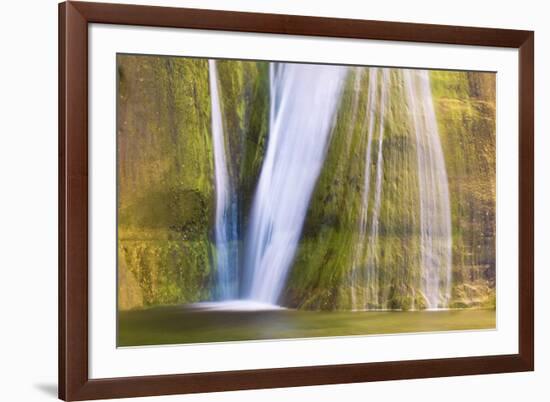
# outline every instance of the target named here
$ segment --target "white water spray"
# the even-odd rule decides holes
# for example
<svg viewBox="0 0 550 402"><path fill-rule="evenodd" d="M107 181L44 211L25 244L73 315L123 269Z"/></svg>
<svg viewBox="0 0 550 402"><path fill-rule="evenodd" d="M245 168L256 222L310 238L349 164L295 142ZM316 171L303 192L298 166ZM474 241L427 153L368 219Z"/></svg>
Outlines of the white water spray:
<svg viewBox="0 0 550 402"><path fill-rule="evenodd" d="M431 309L447 307L451 294L452 244L451 221L448 182L443 152L440 141L432 98L429 74L427 70L404 70L403 75L409 109L411 114L416 143L420 205L421 262L422 276L422 286L427 302L427 307Z"/></svg>
<svg viewBox="0 0 550 402"><path fill-rule="evenodd" d="M238 295L238 284L237 269L238 265L237 242L237 209L236 196L232 190L226 157L225 141L217 75L217 69L215 60L209 60L209 79L211 99L211 115L213 147L214 151L216 203L215 228L216 259L217 275L216 298L220 300L235 299Z"/></svg>
<svg viewBox="0 0 550 402"><path fill-rule="evenodd" d="M246 244L245 267L248 277L248 291L245 296L252 300L273 304L277 303L281 293L298 244L310 199L324 160L347 71L344 67L297 64L270 64L271 102L268 145L255 194L251 212Z"/></svg>
<svg viewBox="0 0 550 402"><path fill-rule="evenodd" d="M369 287L372 293L371 297L375 304L379 305L378 288L378 272L377 245L379 230L379 224L382 194L383 172L383 147L385 124L386 111L390 78L389 69L382 69L382 79L380 85L380 95L378 109L379 128L378 139L378 146L376 164L376 176L374 200L374 205L372 213L371 228L369 238L369 245L367 257L367 265L368 279L370 280Z"/></svg>
<svg viewBox="0 0 550 402"><path fill-rule="evenodd" d="M385 69L381 70L382 80L378 80L379 68L369 68L369 85L367 101L367 111L365 116L367 131L367 141L365 153L364 184L362 195L361 213L359 225L359 236L352 269L352 309L361 310L367 308L367 302L378 304L378 275L376 261L376 247L378 236L379 219L381 204L383 173L383 143L385 123L385 112L388 100L389 80L389 70ZM378 136L376 166L376 175L374 201L374 206L372 210L371 227L367 240L368 214L371 179L372 147L376 121L378 124ZM356 289L358 286L366 289L359 300ZM364 264L365 254L367 260ZM368 247L364 246L368 243Z"/></svg>

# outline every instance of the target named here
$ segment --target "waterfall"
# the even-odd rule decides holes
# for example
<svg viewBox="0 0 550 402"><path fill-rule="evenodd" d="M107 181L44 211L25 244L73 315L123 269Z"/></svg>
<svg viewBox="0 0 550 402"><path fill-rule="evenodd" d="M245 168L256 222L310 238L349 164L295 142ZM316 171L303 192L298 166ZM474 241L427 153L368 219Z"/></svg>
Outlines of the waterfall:
<svg viewBox="0 0 550 402"><path fill-rule="evenodd" d="M380 115L378 115L379 121L378 146L376 164L376 178L374 200L374 205L372 214L371 227L369 239L369 245L367 257L367 267L368 277L370 281L369 285L369 289L371 289L373 302L379 306L378 289L378 279L377 254L377 243L379 231L379 223L381 203L383 175L383 146L385 123L385 118L388 94L389 78L389 69L382 69L382 80L380 86L380 98L378 110Z"/></svg>
<svg viewBox="0 0 550 402"><path fill-rule="evenodd" d="M237 207L236 196L231 187L230 177L226 157L225 140L219 94L216 60L209 60L209 79L211 99L211 120L214 155L216 199L215 230L216 258L217 277L216 298L220 300L235 299L238 295L238 285L237 270L238 264L237 241L238 237L237 226Z"/></svg>
<svg viewBox="0 0 550 402"><path fill-rule="evenodd" d="M352 136L355 129L357 119L361 89L361 78L363 74L363 68L357 66L354 70L355 75L353 97L353 104L351 116L352 120L348 130L348 136ZM352 273L351 284L351 292L352 306L355 306L357 297L354 285L357 279Z"/></svg>
<svg viewBox="0 0 550 402"><path fill-rule="evenodd" d="M365 251L364 243L366 239L370 183L371 151L376 109L376 102L375 98L377 89L377 68L368 69L369 73L367 102L364 127L368 127L367 132L367 142L365 154L364 181L364 185L361 200L361 212L359 226L359 236L351 273L352 273L351 294L353 309L364 309L366 305L366 298L363 291L360 303L357 299L357 287L359 287L361 282L367 283L371 282L369 273L367 272L362 276L360 266L362 264Z"/></svg>
<svg viewBox="0 0 550 402"><path fill-rule="evenodd" d="M270 66L270 115L268 144L255 193L250 217L246 243L245 266L248 277L248 290L245 296L252 300L273 304L277 303L281 293L298 244L310 199L319 174L322 167L347 71L346 67L297 64L272 64Z"/></svg>
<svg viewBox="0 0 550 402"><path fill-rule="evenodd" d="M379 68L369 68L369 86L367 98L367 111L365 116L367 131L367 141L365 153L364 184L362 195L361 212L359 226L359 236L352 269L352 287L351 292L353 309L361 310L367 307L367 303L379 304L378 297L378 278L376 262L376 248L378 233L383 177L383 145L385 114L388 99L389 77L389 69L382 69L382 79L379 86L378 81ZM366 265L365 262L365 245L367 241L368 213L371 175L372 147L376 121L378 121L378 137L376 165L376 176L374 202L371 221L371 227L368 239L368 247L366 251ZM362 294L361 301L357 300L356 290L357 286L365 286L367 291ZM380 86L380 94L377 100L377 92ZM365 267L361 276L361 265Z"/></svg>
<svg viewBox="0 0 550 402"><path fill-rule="evenodd" d="M243 258L239 259L238 250L237 199L230 174L215 61L209 60L212 109L212 131L215 171L216 203L215 228L217 286L215 299L225 301L240 298L264 307L278 303L297 249L310 201L327 152L348 69L344 67L279 63L271 63L269 70L270 90L269 131L266 149L248 216ZM394 218L381 214L383 202L406 203L417 199L419 204L410 215L419 227L419 255L414 252L413 259L418 258L420 266L419 274L411 274L420 286L428 309L447 307L451 296L452 242L449 191L444 156L439 137L428 72L419 70L399 70L390 78L390 68L355 68L348 134L353 136L359 110L362 75L369 74L364 119L361 125L360 144L364 164L356 243L353 253L349 279L352 308L356 310L391 307L388 282L410 299L415 308L417 286L402 285L406 274L398 268L381 286L380 272L384 269L380 256L383 244L379 233L381 225L395 224ZM390 105L393 119L397 109L405 116L404 136L410 137L413 146L401 149L387 145L384 153L384 139ZM395 160L406 160L410 157L411 171L408 187L414 195L401 194L398 188L384 187L395 168ZM239 260L245 275L239 276Z"/></svg>
<svg viewBox="0 0 550 402"><path fill-rule="evenodd" d="M452 242L449 191L444 157L440 141L432 98L429 74L427 70L403 70L404 83L415 136L418 167L418 176L420 207L420 235L422 282L422 288L426 298L428 308L432 309L447 306L450 299L451 287Z"/></svg>

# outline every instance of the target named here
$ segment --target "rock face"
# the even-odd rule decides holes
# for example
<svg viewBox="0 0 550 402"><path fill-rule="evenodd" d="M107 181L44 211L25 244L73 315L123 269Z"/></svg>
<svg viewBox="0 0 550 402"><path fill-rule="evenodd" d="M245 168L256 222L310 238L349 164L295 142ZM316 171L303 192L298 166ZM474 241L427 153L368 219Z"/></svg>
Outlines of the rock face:
<svg viewBox="0 0 550 402"><path fill-rule="evenodd" d="M431 72L431 78L435 104L449 178L449 183L451 196L453 235L453 277L454 283L451 307L478 306L495 306L495 294L496 272L495 268L496 238L496 75L492 73L454 72Z"/></svg>
<svg viewBox="0 0 550 402"><path fill-rule="evenodd" d="M348 73L326 157L309 205L299 245L280 302L289 307L324 310L362 308L420 309L429 307L423 277L418 151L402 69L377 70L375 81L371 68L356 68ZM212 299L215 285L215 184L208 60L191 58L118 55L117 128L118 160L118 238L119 308L123 310L161 304L185 303ZM491 73L429 71L431 94L447 176L451 225L452 269L449 307L495 306L495 75ZM267 144L270 106L269 69L267 63L217 60L219 91L225 136L229 176L236 193L238 209L239 249L244 241L253 198ZM379 99L386 90L384 117L378 111L374 120L369 117L369 94ZM370 158L366 158L370 131ZM371 186L365 197L366 182ZM376 276L364 277L371 270Z"/></svg>
<svg viewBox="0 0 550 402"><path fill-rule="evenodd" d="M118 267L121 288L126 284L131 290L119 291L120 296L126 293L136 293L135 302L126 306L125 298L119 297L120 308L182 302L207 296L211 274L209 261L211 250L209 231L213 217L212 150L209 120L208 71L206 61L185 59L119 55L117 60L118 68L117 130L118 152Z"/></svg>
<svg viewBox="0 0 550 402"><path fill-rule="evenodd" d="M212 260L214 255L213 232L215 205L215 192L208 61L203 59L145 56L119 55L117 61L118 76L117 121L118 162L118 234L119 308L124 309L163 304L195 302L212 298L214 276ZM244 209L248 208L256 177L262 160L264 143L267 131L268 97L267 64L217 61L225 129L229 133L226 145L231 156L229 169L239 196L239 204Z"/></svg>
<svg viewBox="0 0 550 402"><path fill-rule="evenodd" d="M385 84L389 93L384 119L375 119L373 128L369 126L369 90L379 97L383 80L370 78L369 69L359 69L349 78L326 161L309 210L302 241L287 288L285 303L295 307L311 309L420 309L429 307L423 283L421 224L421 198L419 180L418 146L411 117L414 112L408 104L403 70L390 70L389 82ZM494 306L495 260L495 75L489 73L449 72L433 71L429 73L434 110L447 174L452 233L451 241L452 260L450 298L444 306L451 307ZM360 219L367 204L366 219L367 236L362 237ZM366 203L361 198L367 182L370 187ZM374 266L375 279L369 278L369 265ZM374 188L378 176L382 177L380 189ZM354 279L354 267L360 270L359 277ZM357 249L362 247L368 250L358 256ZM375 200L378 195L381 199L379 211ZM369 134L374 132L369 151ZM384 143L377 141L381 131ZM374 83L377 89L368 88Z"/></svg>

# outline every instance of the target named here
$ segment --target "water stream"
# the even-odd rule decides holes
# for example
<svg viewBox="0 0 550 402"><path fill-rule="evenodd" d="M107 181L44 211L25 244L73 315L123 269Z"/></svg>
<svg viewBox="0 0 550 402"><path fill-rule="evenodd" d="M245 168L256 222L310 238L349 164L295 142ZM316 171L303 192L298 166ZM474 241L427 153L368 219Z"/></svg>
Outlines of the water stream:
<svg viewBox="0 0 550 402"><path fill-rule="evenodd" d="M347 69L343 67L318 65L272 63L270 67L270 103L269 140L254 198L246 241L245 268L248 275L248 290L246 297L256 301L277 304L296 250L312 192L323 164Z"/></svg>
<svg viewBox="0 0 550 402"><path fill-rule="evenodd" d="M451 288L452 251L451 218L448 183L444 157L440 141L432 98L429 75L427 70L403 70L403 77L415 135L418 166L418 174L420 205L421 263L422 271L422 286L429 308L434 309L447 306L450 298Z"/></svg>
<svg viewBox="0 0 550 402"><path fill-rule="evenodd" d="M263 306L278 305L299 243L310 200L325 159L349 68L336 66L281 63L271 63L269 69L270 93L269 131L266 149L247 222L243 246L243 273L239 274L237 199L228 166L222 111L215 61L209 60L216 198L215 232L217 281L216 301L239 299ZM361 79L363 73L369 75L362 128L364 151L364 176L358 220L358 234L350 270L351 302L353 310L388 307L378 290L379 258L379 235L384 192L384 137L389 106L405 108L410 119L407 128L416 157L418 197L420 287L424 295L426 307L432 309L447 307L450 299L452 250L451 221L448 183L444 157L437 126L428 70L400 70L393 75L385 68L356 68L350 128L352 134L357 120ZM391 97L393 93L402 93L398 100ZM399 85L398 91L393 91L393 85Z"/></svg>
<svg viewBox="0 0 550 402"><path fill-rule="evenodd" d="M353 259L351 293L353 310L363 310L368 308L369 303L376 306L380 304L378 291L377 243L379 231L379 222L382 197L383 167L384 163L383 156L383 147L386 111L388 100L388 94L390 82L390 74L388 69L368 68L369 85L367 103L366 120L364 125L367 129L367 142L365 154L364 183L359 224L359 234L356 246L356 251ZM375 170L374 199L370 222L370 231L368 215L371 184L371 170L374 166ZM372 148L376 126L378 133L375 163L372 167ZM357 288L363 288L362 294L358 295Z"/></svg>
<svg viewBox="0 0 550 402"><path fill-rule="evenodd" d="M226 157L226 149L218 82L216 60L209 60L209 79L211 99L211 116L213 148L214 152L216 205L215 226L216 262L217 273L216 300L230 300L238 297L238 249L237 244L238 236L237 213L237 202L236 195L232 187Z"/></svg>

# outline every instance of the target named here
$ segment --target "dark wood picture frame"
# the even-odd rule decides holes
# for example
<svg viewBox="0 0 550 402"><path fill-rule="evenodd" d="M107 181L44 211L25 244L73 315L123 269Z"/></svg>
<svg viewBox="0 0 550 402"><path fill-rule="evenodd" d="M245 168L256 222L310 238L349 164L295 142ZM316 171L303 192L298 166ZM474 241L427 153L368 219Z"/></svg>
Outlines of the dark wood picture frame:
<svg viewBox="0 0 550 402"><path fill-rule="evenodd" d="M75 2L66 2L59 5L59 398L66 400L78 400L283 387L434 377L527 371L534 370L534 42L534 32L528 31L325 18L146 6ZM88 373L88 29L89 23L96 23L283 34L500 47L519 49L519 261L519 354L506 355L284 368L221 372L97 379L90 379Z"/></svg>

